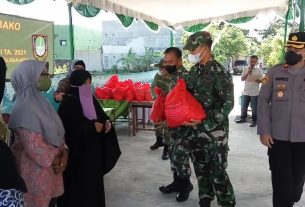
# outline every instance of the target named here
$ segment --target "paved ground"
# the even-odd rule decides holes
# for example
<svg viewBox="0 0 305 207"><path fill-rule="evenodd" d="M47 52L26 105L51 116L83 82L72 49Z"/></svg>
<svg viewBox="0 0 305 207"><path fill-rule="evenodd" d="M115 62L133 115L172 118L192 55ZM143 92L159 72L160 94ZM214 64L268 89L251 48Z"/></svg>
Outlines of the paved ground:
<svg viewBox="0 0 305 207"><path fill-rule="evenodd" d="M175 194L167 195L163 195L158 191L159 186L170 183L172 179L169 165L169 161L162 161L161 156L162 150L150 151L149 147L155 140L153 132L140 132L135 136L128 137L128 130L126 125L118 125L117 130L122 151L122 155L116 167L112 172L105 176L105 188L108 207L177 207L181 206L190 207L197 207L199 202L197 193L198 191L196 179L193 172L191 179L195 189L191 192L189 200L183 203L177 203L175 200ZM240 76L234 76L236 105L230 116L230 139L229 143L230 147L228 172L235 191L237 203L237 207L272 207L271 202L272 196L271 191L270 172L268 169L268 164L266 148L261 145L256 134L256 128L250 128L248 124L235 124L234 119L240 112L240 107L238 103L238 97L242 89L243 85L240 80ZM305 207L305 198L303 195L303 198L295 207ZM216 200L211 206L218 207Z"/></svg>

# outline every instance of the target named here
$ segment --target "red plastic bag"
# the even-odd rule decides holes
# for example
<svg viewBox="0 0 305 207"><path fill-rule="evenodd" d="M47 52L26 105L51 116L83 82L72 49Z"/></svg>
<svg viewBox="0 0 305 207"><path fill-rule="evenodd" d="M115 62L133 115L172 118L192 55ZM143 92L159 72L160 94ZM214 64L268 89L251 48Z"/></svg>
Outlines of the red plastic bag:
<svg viewBox="0 0 305 207"><path fill-rule="evenodd" d="M153 99L152 95L150 91L151 90L146 90L145 93L145 100L148 101L152 101Z"/></svg>
<svg viewBox="0 0 305 207"><path fill-rule="evenodd" d="M137 102L138 101L145 101L146 96L146 92L144 87L142 83L137 82L137 83L134 84L134 88Z"/></svg>
<svg viewBox="0 0 305 207"><path fill-rule="evenodd" d="M104 88L97 87L95 91L95 96L99 99L111 99L112 97L112 90L111 88L103 87Z"/></svg>
<svg viewBox="0 0 305 207"><path fill-rule="evenodd" d="M153 106L152 107L151 115L150 116L150 120L156 123L158 123L164 121L165 121L166 117L165 116L165 104L166 96L164 95L162 95L162 91L159 87L155 87L155 89L154 90L157 97L154 102Z"/></svg>
<svg viewBox="0 0 305 207"><path fill-rule="evenodd" d="M119 82L119 80L118 75L114 75L112 76L111 76L109 80L105 83L104 87L111 88L113 89L118 86Z"/></svg>
<svg viewBox="0 0 305 207"><path fill-rule="evenodd" d="M144 82L143 87L145 91L145 101L152 101L153 99L152 95L150 91L150 84L149 83L145 83Z"/></svg>
<svg viewBox="0 0 305 207"><path fill-rule="evenodd" d="M165 107L165 113L168 126L172 128L182 126L184 122L191 122L191 119L198 120L204 120L206 117L206 113L202 106L195 97L192 96L186 89L186 84L184 80L183 79L179 79L177 84L169 93L166 98Z"/></svg>
<svg viewBox="0 0 305 207"><path fill-rule="evenodd" d="M113 98L114 99L118 101L120 101L124 99L125 98L127 89L123 87L120 86L116 87L116 88L112 90L112 94Z"/></svg>
<svg viewBox="0 0 305 207"><path fill-rule="evenodd" d="M126 97L125 97L128 102L134 101L136 98L135 92L133 87L128 87Z"/></svg>

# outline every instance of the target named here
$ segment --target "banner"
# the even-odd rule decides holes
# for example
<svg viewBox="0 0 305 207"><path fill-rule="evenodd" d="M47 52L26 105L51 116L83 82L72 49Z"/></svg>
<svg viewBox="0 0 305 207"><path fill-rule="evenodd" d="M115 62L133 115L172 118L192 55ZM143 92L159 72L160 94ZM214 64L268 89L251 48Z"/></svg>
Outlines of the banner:
<svg viewBox="0 0 305 207"><path fill-rule="evenodd" d="M31 19L11 15L1 14L0 12L0 55L5 59L8 69L6 75L8 79L9 79L12 72L20 62L31 59L45 61L49 61L49 73L53 74L54 60L53 49L54 51L54 40L53 36L54 32L54 26L53 22Z"/></svg>

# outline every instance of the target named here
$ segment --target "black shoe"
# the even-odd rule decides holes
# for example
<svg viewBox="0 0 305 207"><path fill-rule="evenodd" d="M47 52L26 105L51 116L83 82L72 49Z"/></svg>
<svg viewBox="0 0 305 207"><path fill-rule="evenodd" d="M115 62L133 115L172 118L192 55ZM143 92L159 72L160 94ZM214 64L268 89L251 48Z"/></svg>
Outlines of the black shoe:
<svg viewBox="0 0 305 207"><path fill-rule="evenodd" d="M175 192L177 192L176 185L174 181L172 183L166 186L161 186L159 189L162 193L167 194Z"/></svg>
<svg viewBox="0 0 305 207"><path fill-rule="evenodd" d="M199 203L200 205L200 207L210 207L211 205L211 199L209 198L204 198L202 199L201 199Z"/></svg>
<svg viewBox="0 0 305 207"><path fill-rule="evenodd" d="M156 142L151 146L150 147L151 150L155 150L159 148L160 147L164 146L163 142L163 138L161 137L156 137Z"/></svg>
<svg viewBox="0 0 305 207"><path fill-rule="evenodd" d="M162 156L162 160L168 160L169 158L169 146L165 145L164 146Z"/></svg>
<svg viewBox="0 0 305 207"><path fill-rule="evenodd" d="M237 123L244 123L248 121L245 119L240 119L235 121Z"/></svg>
<svg viewBox="0 0 305 207"><path fill-rule="evenodd" d="M250 127L255 127L257 125L256 122L252 122L250 125Z"/></svg>
<svg viewBox="0 0 305 207"><path fill-rule="evenodd" d="M173 172L173 182L170 184L166 186L161 186L159 189L162 193L167 194L175 192L177 192L177 173L175 172Z"/></svg>
<svg viewBox="0 0 305 207"><path fill-rule="evenodd" d="M191 183L187 186L186 186L184 190L180 191L179 190L176 196L176 201L179 202L183 202L187 200L191 191L193 190L193 186Z"/></svg>
<svg viewBox="0 0 305 207"><path fill-rule="evenodd" d="M176 201L179 202L183 202L187 200L191 191L193 190L193 186L190 181L190 178L188 177L185 178L181 177L177 177L176 182L177 180L177 190Z"/></svg>

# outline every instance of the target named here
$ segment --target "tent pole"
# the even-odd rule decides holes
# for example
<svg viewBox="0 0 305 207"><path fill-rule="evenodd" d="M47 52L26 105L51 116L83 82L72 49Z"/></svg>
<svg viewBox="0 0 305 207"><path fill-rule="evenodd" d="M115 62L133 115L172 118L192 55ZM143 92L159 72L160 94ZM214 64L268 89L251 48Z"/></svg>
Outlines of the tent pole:
<svg viewBox="0 0 305 207"><path fill-rule="evenodd" d="M170 30L170 46L173 47L174 45L174 36L172 30Z"/></svg>
<svg viewBox="0 0 305 207"><path fill-rule="evenodd" d="M300 32L304 32L304 14L305 10L304 12L305 8L305 0L301 0L300 16L300 21L299 30Z"/></svg>
<svg viewBox="0 0 305 207"><path fill-rule="evenodd" d="M72 13L72 3L68 3L68 7L69 19L69 32L70 48L70 56L72 61L74 58L74 35L73 28Z"/></svg>

